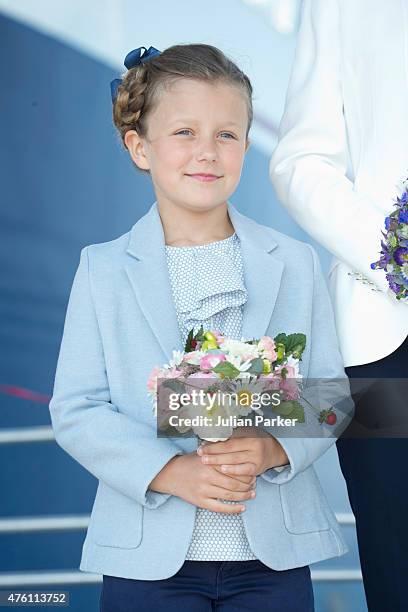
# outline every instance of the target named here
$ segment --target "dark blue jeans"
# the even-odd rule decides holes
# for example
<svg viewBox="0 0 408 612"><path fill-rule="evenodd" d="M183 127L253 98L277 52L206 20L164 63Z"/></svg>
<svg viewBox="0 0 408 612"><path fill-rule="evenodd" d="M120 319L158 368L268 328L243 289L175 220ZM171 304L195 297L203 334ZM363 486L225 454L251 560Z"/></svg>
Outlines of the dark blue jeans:
<svg viewBox="0 0 408 612"><path fill-rule="evenodd" d="M273 570L258 560L238 561L191 561L187 560L178 572L167 579L155 580L137 580L103 575L103 585L100 601L100 612L202 612L265 612L314 612L314 599L309 566L280 571Z"/></svg>

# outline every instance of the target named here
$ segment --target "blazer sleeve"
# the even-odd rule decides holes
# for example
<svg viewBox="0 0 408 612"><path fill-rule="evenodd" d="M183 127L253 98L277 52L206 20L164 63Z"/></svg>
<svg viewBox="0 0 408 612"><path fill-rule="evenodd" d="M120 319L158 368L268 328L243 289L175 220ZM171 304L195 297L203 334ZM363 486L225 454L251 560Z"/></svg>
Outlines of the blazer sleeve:
<svg viewBox="0 0 408 612"><path fill-rule="evenodd" d="M311 245L307 245L310 249L313 262L313 296L311 329L310 336L307 340L310 344L310 363L305 388L301 395L310 402L303 402L306 420L310 425L294 433L292 437L276 437L288 456L289 464L278 469L272 468L265 471L259 476L272 483L281 484L289 481L295 476L307 468L327 451L350 423L354 413L354 404L351 398L349 385L339 348L332 306L327 287L317 254ZM317 421L316 412L334 406L337 419L336 427L323 425ZM271 435L276 435L276 430L271 427L264 427ZM308 404L313 404L312 410Z"/></svg>
<svg viewBox="0 0 408 612"><path fill-rule="evenodd" d="M270 177L279 199L299 225L336 257L371 281L382 291L387 292L388 284L384 275L370 268L370 264L379 258L381 233L385 219L372 198L355 190L353 183L347 177L348 151L347 130L343 111L338 0L304 0L295 57L287 93L285 109L279 129L279 140L270 163Z"/></svg>
<svg viewBox="0 0 408 612"><path fill-rule="evenodd" d="M57 443L78 462L98 479L146 507L155 508L164 503L171 495L149 490L147 486L172 457L183 454L183 450L168 439L156 437L156 429L120 413L111 400L105 364L103 348L89 283L88 246L81 250L79 265L76 272L69 298L58 360L52 397L49 407L53 429Z"/></svg>

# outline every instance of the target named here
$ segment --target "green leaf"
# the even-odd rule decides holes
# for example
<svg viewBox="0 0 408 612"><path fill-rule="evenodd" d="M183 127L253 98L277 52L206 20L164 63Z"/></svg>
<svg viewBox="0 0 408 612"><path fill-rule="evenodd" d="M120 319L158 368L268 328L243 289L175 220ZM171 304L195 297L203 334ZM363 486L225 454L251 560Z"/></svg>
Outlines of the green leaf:
<svg viewBox="0 0 408 612"><path fill-rule="evenodd" d="M198 331L194 337L195 340L199 342L205 341L204 340L204 329L202 325L201 326Z"/></svg>
<svg viewBox="0 0 408 612"><path fill-rule="evenodd" d="M251 361L251 365L249 369L246 371L252 374L258 375L263 373L263 359L261 358L256 358Z"/></svg>
<svg viewBox="0 0 408 612"><path fill-rule="evenodd" d="M281 402L281 404L272 408L274 412L280 416L287 418L295 419L299 422L303 423L305 419L304 418L304 412L303 408L299 402L295 401L284 401L286 402Z"/></svg>
<svg viewBox="0 0 408 612"><path fill-rule="evenodd" d="M293 403L295 402L287 401L283 401L278 405L273 407L274 412L275 412L281 416L288 416L293 410Z"/></svg>
<svg viewBox="0 0 408 612"><path fill-rule="evenodd" d="M275 344L282 343L284 344L286 340L287 337L286 334L282 333L279 333L274 339Z"/></svg>
<svg viewBox="0 0 408 612"><path fill-rule="evenodd" d="M198 342L203 342L204 340L204 329L202 325L201 326L197 333L194 336L194 329L192 328L189 332L186 341L184 349L184 352L190 352L194 350L192 346L192 340L194 340Z"/></svg>
<svg viewBox="0 0 408 612"><path fill-rule="evenodd" d="M305 421L305 417L304 410L301 404L297 402L291 402L294 404L294 408L292 412L291 413L289 418L296 419L298 423L304 423Z"/></svg>
<svg viewBox="0 0 408 612"><path fill-rule="evenodd" d="M285 348L285 356L293 355L293 357L300 359L305 348L306 344L306 334L298 333L286 335L285 333L281 333L274 338L275 344L283 344Z"/></svg>
<svg viewBox="0 0 408 612"><path fill-rule="evenodd" d="M180 381L176 379L167 379L162 381L160 386L162 386L170 389L174 392L179 394L184 393L186 392L184 384Z"/></svg>
<svg viewBox="0 0 408 612"><path fill-rule="evenodd" d="M194 338L194 333L193 329L191 329L188 334L185 345L184 350L184 352L191 352L192 350L192 341Z"/></svg>
<svg viewBox="0 0 408 612"><path fill-rule="evenodd" d="M216 364L218 365L211 369L218 374L219 374L224 378L231 378L233 379L237 377L240 372L233 364L227 361L223 361Z"/></svg>

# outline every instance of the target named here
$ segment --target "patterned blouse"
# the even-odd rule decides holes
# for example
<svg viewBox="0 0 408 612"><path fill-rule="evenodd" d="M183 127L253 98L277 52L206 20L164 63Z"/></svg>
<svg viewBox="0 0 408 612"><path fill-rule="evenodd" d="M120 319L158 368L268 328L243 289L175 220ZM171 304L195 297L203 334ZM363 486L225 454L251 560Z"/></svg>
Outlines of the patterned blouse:
<svg viewBox="0 0 408 612"><path fill-rule="evenodd" d="M202 245L181 247L165 245L166 256L172 290L183 347L190 329L198 330L202 324L206 329L216 329L233 338L240 339L242 326L242 308L247 299L247 293L244 282L243 264L238 236L234 234L226 239ZM226 514L197 507L194 529L186 560L243 560L258 559L251 550L246 535L241 514ZM225 501L225 503L239 503L232 501Z"/></svg>

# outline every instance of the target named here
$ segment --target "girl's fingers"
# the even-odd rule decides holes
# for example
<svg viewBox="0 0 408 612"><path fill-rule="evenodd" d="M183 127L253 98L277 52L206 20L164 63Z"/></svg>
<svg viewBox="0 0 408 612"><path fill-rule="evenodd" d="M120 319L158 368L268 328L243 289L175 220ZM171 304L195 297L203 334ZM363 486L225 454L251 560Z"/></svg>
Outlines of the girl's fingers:
<svg viewBox="0 0 408 612"><path fill-rule="evenodd" d="M233 476L229 475L228 477L243 483L252 487L256 484L256 477L248 476L235 475Z"/></svg>
<svg viewBox="0 0 408 612"><path fill-rule="evenodd" d="M237 429L234 431L233 436L226 441L221 441L214 443L201 445L197 451L199 455L210 454L208 455L234 452L241 450L250 450L253 445L253 438L258 436L254 436L253 429L252 427L248 428L241 428L241 435L237 436ZM243 435L246 431L247 436Z"/></svg>
<svg viewBox="0 0 408 612"><path fill-rule="evenodd" d="M253 499L255 496L255 491L251 490L243 491L236 491L224 488L221 486L213 486L208 489L209 493L208 494L211 498L224 500L229 501L243 502L249 499Z"/></svg>
<svg viewBox="0 0 408 612"><path fill-rule="evenodd" d="M243 484L247 487L251 487L252 488L256 483L256 477L254 476L245 476L237 475L233 476L231 475L226 476L231 480L234 480L239 482Z"/></svg>
<svg viewBox="0 0 408 612"><path fill-rule="evenodd" d="M246 509L245 505L241 504L230 504L224 503L220 501L212 499L207 499L205 508L215 512L219 512L227 514L241 514Z"/></svg>
<svg viewBox="0 0 408 612"><path fill-rule="evenodd" d="M227 476L245 484L254 485L256 482L256 476L234 475L235 476L229 475ZM212 469L222 474L224 474L224 473L221 469L222 466L212 466Z"/></svg>
<svg viewBox="0 0 408 612"><path fill-rule="evenodd" d="M216 455L203 455L201 458L202 463L209 465L214 465L242 463L248 461L248 451L237 451L239 452L228 453L224 453Z"/></svg>
<svg viewBox="0 0 408 612"><path fill-rule="evenodd" d="M252 481L248 482L243 482L236 478L229 476L221 476L219 482L213 484L229 491L234 491L238 492L239 491L244 492L252 490L254 488L254 484Z"/></svg>
<svg viewBox="0 0 408 612"><path fill-rule="evenodd" d="M234 465L222 465L220 468L221 471L227 475L233 476L236 475L252 476L256 476L256 465L252 463L247 462L247 463L238 464Z"/></svg>

